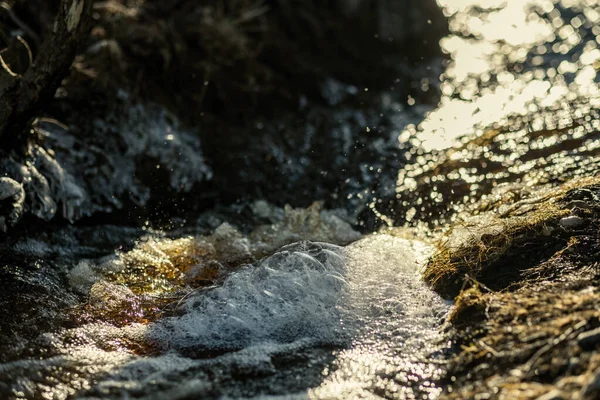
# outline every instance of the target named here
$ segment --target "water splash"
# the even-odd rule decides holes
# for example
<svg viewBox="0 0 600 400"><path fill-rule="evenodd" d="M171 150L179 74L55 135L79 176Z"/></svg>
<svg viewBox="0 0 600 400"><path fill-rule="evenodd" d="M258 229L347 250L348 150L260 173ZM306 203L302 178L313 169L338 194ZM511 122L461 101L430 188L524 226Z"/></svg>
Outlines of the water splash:
<svg viewBox="0 0 600 400"><path fill-rule="evenodd" d="M339 247L325 244L301 242L283 248L255 266L249 265L236 272L226 279L223 285L206 292L201 292L189 298L184 305L185 315L178 317L168 318L160 322L150 337L187 355L193 347L209 350L224 350L239 349L266 342L287 343L303 338L307 338L326 343L333 343L338 341L342 333L337 325L339 318L336 308L340 293L347 284L344 275L345 265Z"/></svg>
<svg viewBox="0 0 600 400"><path fill-rule="evenodd" d="M343 247L317 242L301 242L286 246L267 258L233 272L218 286L195 291L182 301L175 314L152 323L111 323L95 320L76 327L45 334L28 343L42 356L0 364L0 376L7 377L6 384L0 386L0 393L12 396L22 392L26 397L43 396L55 398L120 398L134 396L225 398L250 398L263 395L323 398L341 398L367 394L401 398L412 393L436 394L435 382L439 374L437 362L432 354L441 349L438 329L448 306L419 281L419 267L432 250L424 244L387 235L376 235ZM83 263L71 277L82 291L91 284L90 306L105 309L136 309L139 300L128 288L103 281L98 275L95 281L88 280L87 273L98 274L96 266Z"/></svg>

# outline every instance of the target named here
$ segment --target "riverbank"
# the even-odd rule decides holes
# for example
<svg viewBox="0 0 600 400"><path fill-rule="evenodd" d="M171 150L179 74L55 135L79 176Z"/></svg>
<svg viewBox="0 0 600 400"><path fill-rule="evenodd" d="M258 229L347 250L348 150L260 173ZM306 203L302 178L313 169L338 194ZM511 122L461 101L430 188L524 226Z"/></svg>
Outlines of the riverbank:
<svg viewBox="0 0 600 400"><path fill-rule="evenodd" d="M599 378L600 312L600 284L598 262L600 251L599 223L600 211L600 185L597 177L576 180L492 209L457 226L447 233L425 269L424 278L436 291L455 301L455 307L447 321L447 335L456 353L450 357L442 398L482 398L490 395L494 398L545 399L594 399L600 394Z"/></svg>
<svg viewBox="0 0 600 400"><path fill-rule="evenodd" d="M457 0L421 1L196 1L121 0L96 2L91 33L53 98L43 104L26 153L0 151L0 314L0 398L124 398L363 398L594 398L598 396L600 213L600 95L597 84L600 7L590 0L522 2ZM1 55L29 63L20 33L36 55L36 42L51 32L54 2L31 1L10 4L0 16L0 29L11 32L12 46ZM0 89L15 77L1 76Z"/></svg>

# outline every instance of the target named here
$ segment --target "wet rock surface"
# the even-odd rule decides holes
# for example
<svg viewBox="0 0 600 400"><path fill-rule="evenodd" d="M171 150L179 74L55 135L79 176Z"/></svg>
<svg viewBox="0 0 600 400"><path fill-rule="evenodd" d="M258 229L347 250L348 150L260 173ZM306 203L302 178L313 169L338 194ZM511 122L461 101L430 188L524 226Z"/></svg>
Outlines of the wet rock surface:
<svg viewBox="0 0 600 400"><path fill-rule="evenodd" d="M420 90L419 80L431 82L431 90L423 95L432 105L437 97L436 82L441 62L437 41L445 31L445 19L433 1L410 5L413 16L428 22L427 29L401 14L402 23L394 27L389 22L391 4L379 1L327 4L305 1L291 3L238 1L222 6L188 1L171 4L122 0L95 4L95 23L84 50L34 128L39 141L32 142L27 155L3 153L0 174L19 183L26 197L3 207L3 226L15 225L22 215L31 214L41 219L63 218L69 221L113 213L116 219L130 218L130 222L159 214L166 220L179 209L196 212L219 203L263 199L279 205L307 206L317 200L326 200L331 207L345 206L345 198L374 190L391 192L395 173L403 165L402 146L396 141L399 125L417 121L425 111L406 112L405 97ZM11 15L26 18L7 22L7 29L17 35L25 25L25 39L36 43L47 31L37 24L50 19L50 9L44 6L42 16L32 16L31 5L6 3ZM389 95L380 96L382 88L391 90ZM372 37L372 31L381 31L381 37Z"/></svg>
<svg viewBox="0 0 600 400"><path fill-rule="evenodd" d="M212 174L209 166L205 163L199 141L192 133L180 130L177 122L160 107L137 105L126 107L128 95L123 92L114 108L127 111L112 111L111 118L93 119L93 133L42 122L38 131L43 137L43 145L33 145L25 162L15 155L2 159L3 185L6 189L5 200L5 230L9 225L15 225L23 215L29 214L46 221L56 218L71 222L100 213L106 214L123 209L125 205L142 207L148 204L152 196L166 196L170 193L189 192L193 186L210 179Z"/></svg>
<svg viewBox="0 0 600 400"><path fill-rule="evenodd" d="M232 199L247 198L261 198L278 205L288 204L305 207L315 199L323 199L329 207L344 207L354 215L359 215L374 198L383 198L395 192L396 174L405 164L405 154L411 146L398 141L398 136L403 128L419 119L428 107L423 105L420 109L411 109L394 93L372 96L362 88L349 87L338 82L330 82L341 86L336 90L353 89L346 101L331 108L308 106L296 116L286 118L275 124L266 124L261 120L247 132L233 136L221 133L207 137L205 141L208 154L213 154L214 182L219 188L221 196ZM370 111L358 105L373 102L378 106ZM332 102L335 94L328 94Z"/></svg>

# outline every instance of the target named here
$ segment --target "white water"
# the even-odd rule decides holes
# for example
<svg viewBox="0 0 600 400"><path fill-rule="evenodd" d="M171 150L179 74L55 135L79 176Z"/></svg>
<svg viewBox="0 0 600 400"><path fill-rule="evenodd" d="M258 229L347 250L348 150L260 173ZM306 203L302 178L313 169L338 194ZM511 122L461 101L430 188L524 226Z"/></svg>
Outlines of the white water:
<svg viewBox="0 0 600 400"><path fill-rule="evenodd" d="M188 386L168 392L174 397L192 394L208 396L216 388L202 379L206 371L200 365L243 371L243 375L268 376L263 384L256 381L244 384L244 389L217 391L232 398L290 398L341 399L386 397L391 398L410 398L419 393L435 397L438 392L430 382L438 377L439 370L431 356L440 346L439 326L449 306L421 282L419 269L432 250L425 244L386 235L373 235L344 248L320 243L303 242L287 246L258 265L248 267L230 276L221 287L196 295L187 301L184 315L166 320L154 327L149 335L181 356L207 349L242 349L208 360L197 360L196 365L204 372L193 375L196 383L203 381L196 391ZM322 362L313 353L294 374L275 360L283 355L306 352L324 346L336 346L337 350L326 350L327 355ZM320 376L318 383L304 388L302 384L290 385L290 381L309 379L305 375ZM148 360L130 363L124 370L138 370ZM168 376L168 372L161 368L159 375Z"/></svg>
<svg viewBox="0 0 600 400"><path fill-rule="evenodd" d="M310 339L320 343L338 343L344 329L340 322L340 310L337 304L342 293L348 285L344 277L346 268L341 247L322 243L300 242L285 247L255 266L249 265L228 277L222 286L193 296L185 303L186 313L180 317L170 318L158 324L151 335L152 339L162 342L166 347L180 350L194 348L226 350L239 349L258 344L271 343L289 343L299 339Z"/></svg>
<svg viewBox="0 0 600 400"><path fill-rule="evenodd" d="M439 348L440 337L439 330L441 322L449 307L441 298L427 288L422 281L419 270L433 249L421 242L406 240L386 235L372 235L349 246L347 250L347 279L350 283L349 289L342 297L340 306L343 311L342 322L355 330L351 345L337 354L332 366L324 371L325 379L322 385L310 392L311 398L335 398L339 399L384 397L412 398L415 388L432 396L438 393L429 380L437 378L438 370L435 364L429 362L431 354Z"/></svg>
<svg viewBox="0 0 600 400"><path fill-rule="evenodd" d="M254 266L247 266L229 276L220 286L193 294L182 303L183 313L149 325L133 324L120 329L105 323L92 323L57 334L48 334L41 340L57 354L47 359L11 362L0 365L0 376L21 376L11 391L28 397L42 388L41 394L47 398L195 398L300 398L304 399L411 398L417 395L435 397L439 390L427 385L440 374L432 354L441 348L439 328L448 306L420 281L419 268L432 249L422 243L385 235L372 235L343 248L325 243L301 242L287 246ZM119 346L123 341L144 342L144 337L162 348L160 355L141 357L124 351Z"/></svg>

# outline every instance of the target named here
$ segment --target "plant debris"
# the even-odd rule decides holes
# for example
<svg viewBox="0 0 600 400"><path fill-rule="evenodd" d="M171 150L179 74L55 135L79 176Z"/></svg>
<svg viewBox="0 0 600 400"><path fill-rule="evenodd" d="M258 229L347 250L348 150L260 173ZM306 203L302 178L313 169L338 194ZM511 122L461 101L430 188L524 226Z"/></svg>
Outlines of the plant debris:
<svg viewBox="0 0 600 400"><path fill-rule="evenodd" d="M510 206L500 215L494 215L484 224L468 226L469 237L453 248L449 239L441 243L439 251L431 258L424 277L437 291L456 301L455 309L448 319L448 335L456 350L449 363L443 398L457 399L470 398L516 398L520 399L557 398L592 399L600 396L600 357L598 353L600 346L600 273L598 259L600 252L600 204L598 200L600 188L596 177L567 183L551 193L546 193L532 199L524 199ZM577 219L577 224L563 222Z"/></svg>

